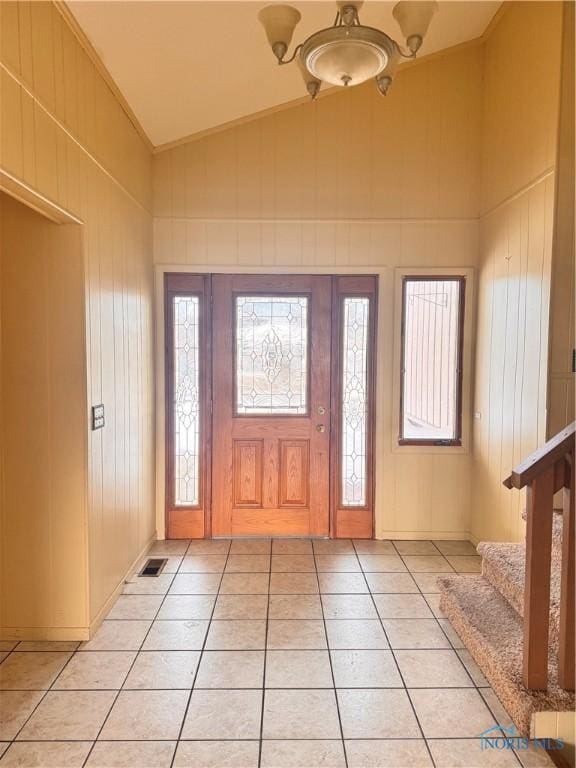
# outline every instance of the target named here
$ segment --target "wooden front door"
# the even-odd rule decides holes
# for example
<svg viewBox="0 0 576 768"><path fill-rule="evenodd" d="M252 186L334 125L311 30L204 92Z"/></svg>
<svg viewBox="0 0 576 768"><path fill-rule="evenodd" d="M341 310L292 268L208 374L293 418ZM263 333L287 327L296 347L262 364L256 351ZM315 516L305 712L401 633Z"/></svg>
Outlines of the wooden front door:
<svg viewBox="0 0 576 768"><path fill-rule="evenodd" d="M165 275L166 517L168 538L198 538L214 536L321 536L369 538L373 535L374 487L374 352L377 300L377 279L367 275L199 275L174 273Z"/></svg>
<svg viewBox="0 0 576 768"><path fill-rule="evenodd" d="M215 275L212 279L213 311L213 393L212 536L280 535L327 536L330 531L330 443L331 311L332 289L331 277L310 275L284 276Z"/></svg>

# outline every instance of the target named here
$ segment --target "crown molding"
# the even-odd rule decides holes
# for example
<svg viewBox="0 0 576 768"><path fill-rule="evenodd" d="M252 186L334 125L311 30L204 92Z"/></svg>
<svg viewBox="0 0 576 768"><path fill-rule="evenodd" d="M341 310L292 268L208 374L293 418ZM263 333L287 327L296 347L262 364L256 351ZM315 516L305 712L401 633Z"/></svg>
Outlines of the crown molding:
<svg viewBox="0 0 576 768"><path fill-rule="evenodd" d="M139 121L135 114L94 47L64 0L52 0L54 5L90 59L120 105L140 137L150 152L154 151L154 146Z"/></svg>

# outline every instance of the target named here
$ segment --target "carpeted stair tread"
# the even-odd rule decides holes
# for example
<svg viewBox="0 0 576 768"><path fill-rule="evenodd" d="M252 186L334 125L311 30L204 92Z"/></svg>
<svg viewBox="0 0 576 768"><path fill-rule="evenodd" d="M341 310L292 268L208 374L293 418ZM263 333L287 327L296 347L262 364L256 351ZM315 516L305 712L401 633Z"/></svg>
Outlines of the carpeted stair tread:
<svg viewBox="0 0 576 768"><path fill-rule="evenodd" d="M478 664L520 732L524 735L529 735L531 714L540 711L564 711L574 709L574 694L558 687L557 657L553 651L550 655L548 691L528 691L522 684L522 662L523 630L522 619L500 592L482 576L445 576L438 579L441 591L440 607L455 629Z"/></svg>
<svg viewBox="0 0 576 768"><path fill-rule="evenodd" d="M477 549L482 558L482 575L509 603L519 616L524 616L525 553L525 543L506 543L484 542L479 544ZM552 647L557 648L558 644L561 567L561 555L553 550L552 554L550 600L550 642Z"/></svg>
<svg viewBox="0 0 576 768"><path fill-rule="evenodd" d="M476 549L482 558L482 576L494 586L510 604L519 615L523 616L524 604L525 552L525 545L516 543L481 542Z"/></svg>

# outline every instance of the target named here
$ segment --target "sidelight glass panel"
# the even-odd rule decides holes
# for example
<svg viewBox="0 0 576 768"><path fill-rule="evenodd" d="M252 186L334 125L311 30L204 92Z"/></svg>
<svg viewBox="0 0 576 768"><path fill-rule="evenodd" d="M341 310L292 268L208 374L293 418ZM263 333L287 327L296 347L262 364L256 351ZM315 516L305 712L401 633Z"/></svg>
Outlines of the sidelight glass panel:
<svg viewBox="0 0 576 768"><path fill-rule="evenodd" d="M237 296L236 301L236 412L241 415L259 415L305 414L307 410L308 356L308 298L295 296Z"/></svg>
<svg viewBox="0 0 576 768"><path fill-rule="evenodd" d="M341 440L342 496L342 506L366 506L367 463L368 349L369 321L369 299L362 297L345 297L343 303L342 393L342 436Z"/></svg>
<svg viewBox="0 0 576 768"><path fill-rule="evenodd" d="M173 298L174 384L174 498L176 506L193 506L199 504L199 445L200 423L199 370L199 296L177 296Z"/></svg>
<svg viewBox="0 0 576 768"><path fill-rule="evenodd" d="M459 441L460 423L459 404L462 305L461 300L463 279L445 279L405 278L403 298L402 400L401 439L407 441L436 441L441 444Z"/></svg>

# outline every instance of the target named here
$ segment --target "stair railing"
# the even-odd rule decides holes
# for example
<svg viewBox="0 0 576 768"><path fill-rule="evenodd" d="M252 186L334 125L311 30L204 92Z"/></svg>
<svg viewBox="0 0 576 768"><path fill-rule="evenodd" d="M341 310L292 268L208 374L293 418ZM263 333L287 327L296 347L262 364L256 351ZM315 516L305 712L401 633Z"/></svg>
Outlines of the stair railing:
<svg viewBox="0 0 576 768"><path fill-rule="evenodd" d="M552 534L555 492L563 491L563 513L558 674L559 685L566 690L575 690L575 548L575 421L515 468L504 482L505 487L520 489L527 487L526 523L526 546L524 612L523 679L526 689L547 690L548 676Z"/></svg>

